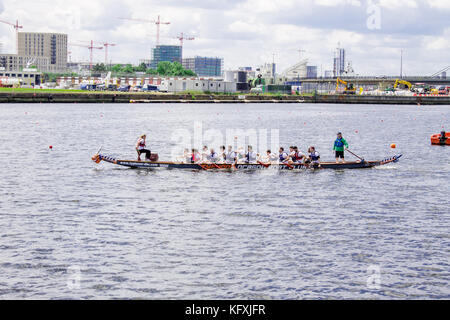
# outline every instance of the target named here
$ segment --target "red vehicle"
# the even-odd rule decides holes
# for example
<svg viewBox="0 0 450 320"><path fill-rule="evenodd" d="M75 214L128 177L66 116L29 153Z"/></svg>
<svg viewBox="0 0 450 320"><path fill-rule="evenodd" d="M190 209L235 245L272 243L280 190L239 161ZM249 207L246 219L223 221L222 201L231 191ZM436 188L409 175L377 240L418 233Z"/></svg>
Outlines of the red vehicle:
<svg viewBox="0 0 450 320"><path fill-rule="evenodd" d="M448 95L450 91L450 86L444 87L446 86L442 86L438 88L439 92L438 90L439 95Z"/></svg>

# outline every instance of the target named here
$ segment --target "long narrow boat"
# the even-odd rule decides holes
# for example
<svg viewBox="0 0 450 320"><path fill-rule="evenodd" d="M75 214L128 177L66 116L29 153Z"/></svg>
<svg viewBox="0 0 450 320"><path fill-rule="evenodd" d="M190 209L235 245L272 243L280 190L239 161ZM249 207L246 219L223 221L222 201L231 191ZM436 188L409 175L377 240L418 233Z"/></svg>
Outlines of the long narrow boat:
<svg viewBox="0 0 450 320"><path fill-rule="evenodd" d="M203 170L288 170L311 169L333 169L337 170L348 169L357 169L370 168L398 162L402 155L398 155L379 161L366 161L341 163L329 162L323 162L319 165L295 164L290 165L286 164L266 164L262 163L248 164L195 164L171 162L155 162L126 160L120 160L113 157L107 156L101 154L97 154L91 159L98 164L102 161L125 167L139 169L153 169L157 168L176 169Z"/></svg>

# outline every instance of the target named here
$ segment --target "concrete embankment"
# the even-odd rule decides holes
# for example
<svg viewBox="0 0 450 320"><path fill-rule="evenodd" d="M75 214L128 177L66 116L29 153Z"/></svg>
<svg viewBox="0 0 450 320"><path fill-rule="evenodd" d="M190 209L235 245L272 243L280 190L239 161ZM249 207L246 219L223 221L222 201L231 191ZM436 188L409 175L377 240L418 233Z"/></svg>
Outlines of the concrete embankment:
<svg viewBox="0 0 450 320"><path fill-rule="evenodd" d="M131 93L93 92L41 92L38 91L34 92L0 92L0 103L131 103L242 103L319 103L342 104L381 104L414 105L418 104L425 105L450 105L450 96L389 96L347 95L324 95L304 96L290 95L292 96L244 95L224 95L204 94L200 95L180 94L165 94Z"/></svg>

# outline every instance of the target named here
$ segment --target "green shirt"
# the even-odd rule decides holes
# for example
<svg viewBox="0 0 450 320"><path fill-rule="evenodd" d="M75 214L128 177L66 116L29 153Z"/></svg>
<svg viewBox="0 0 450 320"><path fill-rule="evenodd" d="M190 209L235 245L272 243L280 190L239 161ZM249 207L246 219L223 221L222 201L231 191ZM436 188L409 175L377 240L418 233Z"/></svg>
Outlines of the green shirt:
<svg viewBox="0 0 450 320"><path fill-rule="evenodd" d="M333 150L336 151L344 151L344 147L348 148L349 145L348 145L347 141L343 138L339 139L336 139Z"/></svg>

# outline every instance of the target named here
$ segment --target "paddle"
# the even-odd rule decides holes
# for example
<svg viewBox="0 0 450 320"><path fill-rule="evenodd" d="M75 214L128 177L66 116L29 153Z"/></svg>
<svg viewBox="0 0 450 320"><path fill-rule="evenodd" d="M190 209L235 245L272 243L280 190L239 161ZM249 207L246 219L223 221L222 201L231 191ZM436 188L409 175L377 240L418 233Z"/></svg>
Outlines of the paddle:
<svg viewBox="0 0 450 320"><path fill-rule="evenodd" d="M348 149L345 150L347 151L354 156L359 159L363 162L365 162L365 159L359 156Z"/></svg>
<svg viewBox="0 0 450 320"><path fill-rule="evenodd" d="M265 167L266 168L267 168L271 165L269 164L264 164L263 162L259 161L258 160L258 164L259 164Z"/></svg>
<svg viewBox="0 0 450 320"><path fill-rule="evenodd" d="M294 169L294 167L288 163L286 162L281 163L287 166L291 169Z"/></svg>

